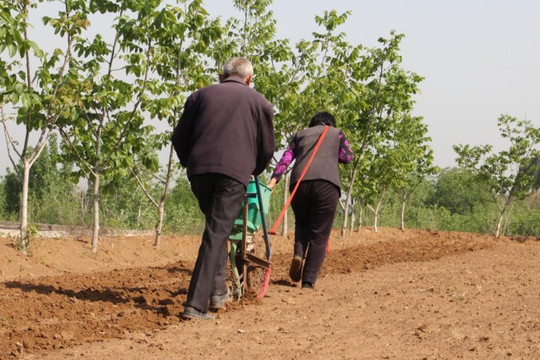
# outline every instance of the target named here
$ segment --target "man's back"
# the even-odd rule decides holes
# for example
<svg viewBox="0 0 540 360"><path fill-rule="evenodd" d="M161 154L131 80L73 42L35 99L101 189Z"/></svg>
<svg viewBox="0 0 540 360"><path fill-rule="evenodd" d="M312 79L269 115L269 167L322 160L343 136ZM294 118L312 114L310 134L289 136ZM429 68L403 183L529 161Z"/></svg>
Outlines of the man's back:
<svg viewBox="0 0 540 360"><path fill-rule="evenodd" d="M173 141L182 165L187 166L187 173L190 178L195 175L207 173L218 173L226 175L247 185L251 174L257 175L265 169L272 157L275 147L275 141L272 121L273 117L273 109L271 104L261 95L249 87L239 78L232 76L225 80L220 84L212 85L193 93L186 102L185 110L173 136Z"/></svg>

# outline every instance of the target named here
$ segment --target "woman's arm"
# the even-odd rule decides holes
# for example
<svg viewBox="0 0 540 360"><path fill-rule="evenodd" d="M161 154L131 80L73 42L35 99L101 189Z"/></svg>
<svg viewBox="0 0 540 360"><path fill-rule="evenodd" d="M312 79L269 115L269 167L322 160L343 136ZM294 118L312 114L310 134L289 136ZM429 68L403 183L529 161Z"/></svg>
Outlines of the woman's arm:
<svg viewBox="0 0 540 360"><path fill-rule="evenodd" d="M339 136L340 144L338 161L341 163L347 164L353 161L354 155L348 141L346 137L342 131L340 131Z"/></svg>
<svg viewBox="0 0 540 360"><path fill-rule="evenodd" d="M295 158L296 156L296 135L291 141L288 146L277 165L276 166L274 171L271 177L271 181L268 183L268 187L272 189L276 183L278 183L281 177L286 171L288 167Z"/></svg>

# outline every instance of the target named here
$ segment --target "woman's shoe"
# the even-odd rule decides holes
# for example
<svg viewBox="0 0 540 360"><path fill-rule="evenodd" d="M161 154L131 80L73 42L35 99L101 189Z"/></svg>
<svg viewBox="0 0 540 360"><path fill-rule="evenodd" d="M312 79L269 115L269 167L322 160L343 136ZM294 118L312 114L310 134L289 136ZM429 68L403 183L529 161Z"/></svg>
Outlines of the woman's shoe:
<svg viewBox="0 0 540 360"><path fill-rule="evenodd" d="M291 263L290 270L289 274L292 281L297 282L301 280L302 271L303 259L300 255L294 255L293 259Z"/></svg>

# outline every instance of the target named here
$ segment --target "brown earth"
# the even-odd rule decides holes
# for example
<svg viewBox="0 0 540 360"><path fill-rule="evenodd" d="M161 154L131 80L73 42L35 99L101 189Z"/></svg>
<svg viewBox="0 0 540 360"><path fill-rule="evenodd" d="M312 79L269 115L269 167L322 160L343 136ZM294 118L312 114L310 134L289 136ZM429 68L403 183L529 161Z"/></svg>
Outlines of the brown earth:
<svg viewBox="0 0 540 360"><path fill-rule="evenodd" d="M271 285L263 300L246 300L230 304L211 321L180 321L178 315L182 310L200 237L166 237L160 250L153 249L151 237L120 237L102 238L98 255L90 252L87 238L34 239L27 259L18 253L13 239L0 237L0 359L210 359L540 359L540 242L533 238L496 238L478 234L408 230L404 232L382 228L377 233L367 228L343 241L335 232L332 238L332 252L328 256L315 290L301 289L290 282L287 275L292 246L289 238L275 237Z"/></svg>

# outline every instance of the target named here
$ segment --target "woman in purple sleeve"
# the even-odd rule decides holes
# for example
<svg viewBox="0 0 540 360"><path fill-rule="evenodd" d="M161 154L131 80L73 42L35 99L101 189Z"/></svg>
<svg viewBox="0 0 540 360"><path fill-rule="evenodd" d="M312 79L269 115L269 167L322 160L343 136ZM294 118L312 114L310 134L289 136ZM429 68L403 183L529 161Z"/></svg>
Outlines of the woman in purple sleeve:
<svg viewBox="0 0 540 360"><path fill-rule="evenodd" d="M290 269L290 277L295 282L302 281L302 288L313 289L326 255L326 249L340 195L340 181L338 163L350 163L353 158L353 153L345 136L342 131L336 128L335 118L327 112L320 112L313 117L308 128L295 134L272 175L269 187L273 188L292 161L296 159L291 172L290 191L294 188L302 173L325 126L329 125L330 127L317 152L309 168L301 182L291 202L292 209L295 215L295 233L294 254Z"/></svg>

